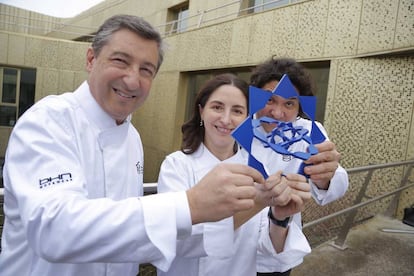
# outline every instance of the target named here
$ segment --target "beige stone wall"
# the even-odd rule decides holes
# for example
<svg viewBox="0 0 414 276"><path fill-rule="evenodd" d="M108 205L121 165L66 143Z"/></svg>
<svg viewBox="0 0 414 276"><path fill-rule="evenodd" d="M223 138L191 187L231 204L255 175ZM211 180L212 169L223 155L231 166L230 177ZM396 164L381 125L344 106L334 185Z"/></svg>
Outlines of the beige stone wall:
<svg viewBox="0 0 414 276"><path fill-rule="evenodd" d="M21 9L11 6L3 4L0 4L0 30L12 32L17 33L22 33L34 35L45 35L58 24L61 22L61 19Z"/></svg>
<svg viewBox="0 0 414 276"><path fill-rule="evenodd" d="M89 45L87 43L83 43L61 40L51 39L43 37L19 34L0 31L0 64L5 65L19 67L27 67L36 69L36 84L35 101L51 94L60 94L67 91L72 91L85 79L86 75L85 67L86 63L86 50ZM10 133L12 128L8 127L0 127L0 156L4 156L5 151Z"/></svg>
<svg viewBox="0 0 414 276"><path fill-rule="evenodd" d="M414 106L414 55L409 56L377 57L342 59L333 60L331 64L330 85L325 120L325 124L329 130L330 137L338 146L342 154L342 163L344 167L349 168L414 159L412 147L414 136L413 122ZM366 194L373 197L388 192L399 187L402 178L405 172L401 167L397 167L373 174L373 180ZM351 204L363 184L362 175L351 175L352 191L347 196ZM402 208L414 203L414 188L403 193L399 214ZM370 206L377 211L385 209L387 200L382 201L381 206Z"/></svg>
<svg viewBox="0 0 414 276"><path fill-rule="evenodd" d="M150 99L135 117L135 123L141 131L146 154L146 181L156 181L158 169L153 167L161 163L164 155L178 149L177 139L180 135L180 122L184 117L175 101L171 101L171 95L185 97L186 93L184 89L176 91L180 84L180 72L254 65L273 55L294 57L301 61L331 60L331 65L325 124L332 138L342 153L342 164L347 168L372 164L391 162L414 158L413 149L413 118L414 110L413 55L414 45L413 26L414 10L410 1L334 1L320 0L301 3L253 15L241 17L227 22L172 36L166 38L169 48L165 61L155 82ZM397 187L403 171L395 168L387 177L376 176L368 194L375 195ZM352 177L349 195L342 202L342 206L350 206L362 184L362 177ZM399 211L414 198L414 190L404 192ZM170 130L153 128L161 122ZM157 145L153 143L156 136L164 140ZM148 119L147 112L154 116ZM382 201L381 209L387 205ZM401 57L395 54L405 52Z"/></svg>
<svg viewBox="0 0 414 276"><path fill-rule="evenodd" d="M372 75L366 75L366 71L377 74L382 73L385 78L392 77L394 86L401 86L408 90L407 94L412 93L408 65L413 60L406 58L396 59L385 57L378 60L361 57L414 49L414 41L412 21L414 17L414 10L409 1L350 1L336 1L318 0L296 4L254 15L241 17L227 22L172 36L166 38L169 48L160 72L155 81L150 99L142 110L137 112L136 125L156 125L161 121L170 126L176 126L176 122L184 119L176 116L165 116L163 111L158 111L152 119L142 115L143 119L137 118L149 110L160 110L160 105L171 114L176 114L177 108L170 100L171 94L178 95L185 94L185 91L175 91L180 72L254 65L273 55L294 57L301 61L316 60L332 60L331 76L336 74L338 61L349 66L349 73L354 73L353 69L360 68L362 75L347 79L360 94L355 94L355 101L360 103L364 98L363 90L372 83ZM345 151L345 166L363 165L375 162L396 161L414 156L397 155L385 156L380 160L371 156L362 161L347 151L349 135L337 139L333 131L333 136L337 141L339 147ZM344 124L351 114L341 118L338 110L338 114L327 112L327 128L331 131ZM332 106L337 83L346 81L340 78L336 79L331 77L329 87L328 112ZM168 152L177 149L172 138L168 144L160 146L160 152ZM405 73L399 73L397 77L386 73L391 72L402 66L406 66ZM153 137L167 135L152 132L143 136ZM180 129L175 127L173 137L180 137ZM147 181L155 181L156 174L147 175ZM161 161L152 162L152 157L148 157L146 163L156 164ZM169 89L163 89L161 83L170 83ZM390 101L386 91L380 96ZM377 73L370 65L380 63L377 67ZM400 138L407 142L408 134ZM408 114L413 114L412 109L407 108ZM151 99L156 93L157 101ZM360 135L356 133L354 143ZM358 164L351 160L360 160ZM385 13L388 19L383 20ZM406 115L404 119L411 121ZM384 78L382 83L388 83ZM373 141L369 138L365 142Z"/></svg>
<svg viewBox="0 0 414 276"><path fill-rule="evenodd" d="M183 0L152 1L140 0L107 0L73 18L56 18L2 4L0 4L0 14L2 14L2 20L0 20L0 30L46 36L69 40L91 34L95 31L102 22L110 16L118 13L135 15L143 17L159 29L162 34L169 30L164 27L166 22L168 9L184 2ZM202 25L206 26L238 17L239 5L236 1L223 0L205 1L194 1L189 1L189 11L188 28L193 29L199 25L200 20L202 20Z"/></svg>

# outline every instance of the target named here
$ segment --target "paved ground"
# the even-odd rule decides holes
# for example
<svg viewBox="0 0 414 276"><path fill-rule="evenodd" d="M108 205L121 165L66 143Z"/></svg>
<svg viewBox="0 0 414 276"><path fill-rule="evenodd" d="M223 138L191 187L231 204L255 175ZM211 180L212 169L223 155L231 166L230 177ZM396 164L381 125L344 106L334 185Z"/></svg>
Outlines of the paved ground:
<svg viewBox="0 0 414 276"><path fill-rule="evenodd" d="M320 275L327 276L331 275L338 276L346 275L371 276L414 276L414 233L395 233L385 232L381 229L393 229L414 231L414 227L405 224L398 220L381 216L377 216L353 228L348 235L346 242L347 249L343 250L338 249L327 243L313 249L311 254L305 257L304 263L292 271L291 276L307 276Z"/></svg>

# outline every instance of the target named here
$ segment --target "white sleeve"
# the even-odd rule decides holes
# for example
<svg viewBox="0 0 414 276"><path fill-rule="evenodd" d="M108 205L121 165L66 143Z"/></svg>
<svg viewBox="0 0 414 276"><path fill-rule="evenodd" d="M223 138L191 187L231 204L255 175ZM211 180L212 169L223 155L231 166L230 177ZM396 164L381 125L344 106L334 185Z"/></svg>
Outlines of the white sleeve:
<svg viewBox="0 0 414 276"><path fill-rule="evenodd" d="M310 180L311 186L311 192L314 199L319 205L325 205L338 199L342 197L346 192L348 188L349 184L348 175L345 169L339 165L334 175L329 184L328 190L324 190L320 189Z"/></svg>
<svg viewBox="0 0 414 276"><path fill-rule="evenodd" d="M267 217L267 208L261 211L261 232L258 247L258 251L256 267L258 272L284 272L302 263L304 256L310 253L311 249L309 244L301 229L301 226L296 223L294 218L289 224L288 235L287 235L283 251L279 253L276 252L270 239L269 230L269 221Z"/></svg>
<svg viewBox="0 0 414 276"><path fill-rule="evenodd" d="M349 184L348 175L345 169L340 165L339 165L335 172L334 176L331 180L329 185L328 190L324 190L320 189L310 180L311 186L311 191L312 195L316 202L320 205L325 205L338 199L342 197L346 192L348 188ZM317 122L316 123L327 139L329 140L326 130L321 123Z"/></svg>
<svg viewBox="0 0 414 276"><path fill-rule="evenodd" d="M190 229L191 223L185 192L153 196L152 199L132 197L117 201L107 198L89 198L85 187L86 183L85 170L82 166L77 153L78 149L71 126L66 117L48 113L42 109L21 118L11 136L7 153L5 175L8 179L7 193L11 208L9 214L11 219L16 222L17 234L9 233L16 239L25 239L33 251L39 256L51 262L70 263L103 262L127 262L140 263L151 262L162 267L168 267L174 254L177 229ZM62 172L71 172L60 179L56 178L56 184L41 188L41 182L45 177L62 175Z"/></svg>
<svg viewBox="0 0 414 276"><path fill-rule="evenodd" d="M179 236L177 243L177 256L187 257L190 258L207 256L222 257L233 255L234 226L232 217L215 222L202 223L192 226L191 236L182 238ZM197 184L193 169L191 165L192 160L180 152L176 152L166 157L161 166L158 182L158 192L161 193L175 191L184 191L189 189L193 186Z"/></svg>

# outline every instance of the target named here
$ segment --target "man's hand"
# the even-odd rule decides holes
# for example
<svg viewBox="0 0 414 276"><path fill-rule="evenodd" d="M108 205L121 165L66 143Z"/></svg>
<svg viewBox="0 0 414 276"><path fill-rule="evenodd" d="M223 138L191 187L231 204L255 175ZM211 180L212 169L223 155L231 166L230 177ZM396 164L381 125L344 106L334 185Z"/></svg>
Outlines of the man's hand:
<svg viewBox="0 0 414 276"><path fill-rule="evenodd" d="M236 229L252 217L258 213L264 208L268 206L275 205L286 205L291 199L292 190L289 185L289 182L286 177L282 176L282 172L278 170L278 172L274 174L269 176L264 183L254 183L256 190L256 195L254 200L254 204L253 208L240 212L236 213L234 216L234 225ZM305 177L301 176L305 181L306 181Z"/></svg>
<svg viewBox="0 0 414 276"><path fill-rule="evenodd" d="M334 143L330 141L325 141L320 144L316 144L315 146L318 150L317 154L312 156L307 160L303 162L310 165L304 168L304 172L309 175L312 182L320 188L325 190L329 188L330 181L339 165L340 153L336 149L336 147Z"/></svg>
<svg viewBox="0 0 414 276"><path fill-rule="evenodd" d="M256 196L256 189L253 183L264 183L263 176L256 170L246 165L236 164L229 164L223 163L218 165L202 178L199 183L187 191L187 195L193 224L211 221L217 221L232 216L237 212L249 209L254 206L254 200Z"/></svg>
<svg viewBox="0 0 414 276"><path fill-rule="evenodd" d="M278 199L273 199L274 204L270 204L272 207L272 212L275 218L279 220L283 220L287 217L291 216L297 213L302 211L305 206L306 202L311 199L310 185L307 182L305 177L301 175L297 174L287 174L286 176L282 177L288 185L290 193L290 199L288 202L284 203Z"/></svg>
<svg viewBox="0 0 414 276"><path fill-rule="evenodd" d="M282 172L279 171L274 174L269 176L265 181L265 183L261 184L255 183L256 191L255 205L262 208L268 206L277 204L281 205L285 205L290 199L291 190L287 182L286 178L282 176Z"/></svg>

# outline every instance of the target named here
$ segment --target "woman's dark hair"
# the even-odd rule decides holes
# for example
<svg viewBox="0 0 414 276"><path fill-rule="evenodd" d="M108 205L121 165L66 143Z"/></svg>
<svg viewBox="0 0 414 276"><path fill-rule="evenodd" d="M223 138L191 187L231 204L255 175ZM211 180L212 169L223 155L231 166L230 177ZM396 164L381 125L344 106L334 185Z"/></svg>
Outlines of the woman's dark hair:
<svg viewBox="0 0 414 276"><path fill-rule="evenodd" d="M314 84L311 76L305 68L304 66L299 63L294 59L290 58L278 58L274 56L267 60L263 63L258 65L252 72L250 79L250 84L255 87L262 88L266 84L271 81L280 81L283 75L286 73L290 80L299 92L299 96L314 96ZM299 109L299 116L306 117L301 108Z"/></svg>
<svg viewBox="0 0 414 276"><path fill-rule="evenodd" d="M244 94L246 98L246 102L248 103L248 93L249 87L247 83L243 80L239 78L235 75L230 73L224 73L216 76L206 82L199 91L193 106L193 114L191 118L186 122L182 126L181 131L182 129L183 138L182 142L181 149L185 154L190 154L195 152L204 140L204 136L205 132L204 126L200 126L201 117L199 107L204 107L207 102L212 94L220 87L224 85L230 85L238 88Z"/></svg>

